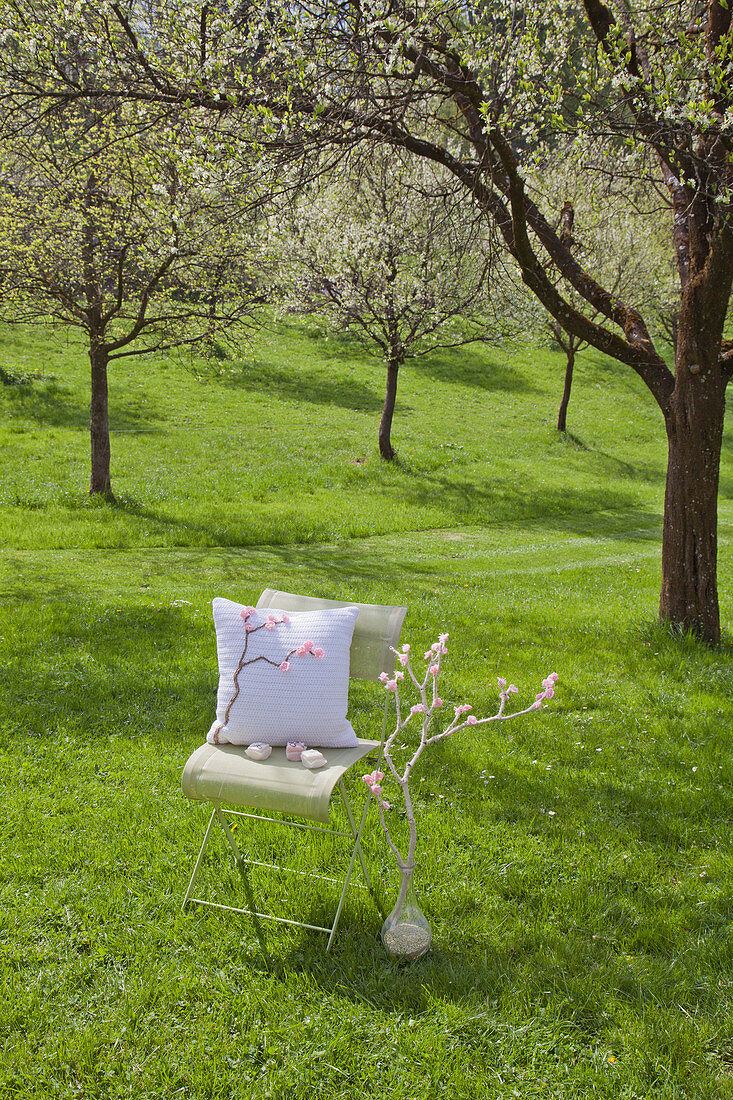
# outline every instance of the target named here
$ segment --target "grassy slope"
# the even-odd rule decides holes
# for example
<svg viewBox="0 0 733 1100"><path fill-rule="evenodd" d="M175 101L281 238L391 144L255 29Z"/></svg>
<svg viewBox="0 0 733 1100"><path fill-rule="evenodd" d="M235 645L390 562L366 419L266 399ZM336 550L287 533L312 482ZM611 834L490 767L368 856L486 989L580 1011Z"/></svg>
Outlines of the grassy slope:
<svg viewBox="0 0 733 1100"><path fill-rule="evenodd" d="M120 507L88 502L85 365L77 347L42 335L4 335L0 350L6 366L47 377L2 391L0 494L0 622L4 671L0 713L3 797L0 891L4 1061L0 1097L357 1097L381 1091L396 1097L733 1097L731 787L732 654L728 643L713 653L654 629L664 457L660 418L632 376L595 357L582 360L569 420L574 438L561 442L552 430L562 364L548 352L483 349L440 357L403 372L394 437L402 462L389 469L375 455L382 375L350 346L296 329L262 337L246 360L223 378L197 382L181 363L119 365L112 380L113 476ZM247 921L176 911L205 812L183 804L177 788L181 767L210 721L216 675L209 602L214 593L252 602L264 585L411 606L403 635L418 649L444 627L453 637L445 697L489 710L496 674L509 675L528 696L552 667L562 678L555 704L542 715L437 746L423 768L418 798L423 840L417 884L436 939L431 955L406 970L389 963L374 937L380 921L368 903L350 901L337 947L326 957L322 939L298 932L268 934L267 963ZM724 622L732 622L729 440L721 494L721 593ZM322 917L317 900L289 880L278 892L285 902ZM360 732L379 733L366 688L352 702ZM384 898L394 895L394 874L384 860Z"/></svg>

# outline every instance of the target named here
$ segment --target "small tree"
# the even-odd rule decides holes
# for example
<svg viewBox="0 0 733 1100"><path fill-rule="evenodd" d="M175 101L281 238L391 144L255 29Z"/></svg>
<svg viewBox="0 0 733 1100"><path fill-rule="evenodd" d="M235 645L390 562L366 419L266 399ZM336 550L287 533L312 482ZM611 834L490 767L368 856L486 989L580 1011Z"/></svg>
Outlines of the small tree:
<svg viewBox="0 0 733 1100"><path fill-rule="evenodd" d="M580 149L562 142L542 162L541 180L548 208L555 211L553 228L564 248L597 277L617 300L632 300L651 317L660 337L666 338L671 324L670 303L674 301L674 262L668 246L670 208L661 191L663 181L617 181L606 177L601 170L602 158L594 145ZM538 329L547 334L565 355L563 391L558 411L557 431L566 432L576 357L590 346L589 340L565 328L541 307L538 300L514 280L520 315L526 316L528 328L537 327L538 309L542 320ZM577 292L572 284L556 276L557 289L572 303L575 310L593 324L600 322L600 312Z"/></svg>
<svg viewBox="0 0 733 1100"><path fill-rule="evenodd" d="M669 311L674 298L674 259L668 248L672 216L669 203L663 195L662 179L649 181L609 180L600 169L601 157L594 145L581 149L563 144L553 157L550 169L545 174L545 185L550 200L560 212L557 227L558 236L563 245L608 288L611 295L620 300L631 301L648 315L657 335L665 339L671 322ZM566 357L563 393L558 412L558 431L565 432L576 356L590 346L589 341L564 328L553 317L548 317L547 325L554 340ZM577 310L595 324L601 319L598 310L579 295L570 284L562 289Z"/></svg>
<svg viewBox="0 0 733 1100"><path fill-rule="evenodd" d="M353 332L369 354L380 356L387 369L386 391L378 436L380 455L388 462L396 457L391 435L399 372L404 363L439 348L456 347L481 338L484 331L481 313L486 311L485 281L490 258L485 228L458 208L453 186L427 166L385 156L383 151L372 150L369 160L344 159L324 180L310 185L295 203L287 220L278 220L279 249L288 271L288 304L297 311L315 310L330 317L335 326Z"/></svg>
<svg viewBox="0 0 733 1100"><path fill-rule="evenodd" d="M56 323L76 327L84 333L90 361L91 494L112 497L107 369L116 359L143 356L231 330L242 323L248 311L248 250L236 217L240 214L206 133L187 124L165 132L151 129L146 112L116 109L104 117L82 110L68 110L47 119L43 128L3 146L0 168L0 268L3 292L0 315L5 322Z"/></svg>

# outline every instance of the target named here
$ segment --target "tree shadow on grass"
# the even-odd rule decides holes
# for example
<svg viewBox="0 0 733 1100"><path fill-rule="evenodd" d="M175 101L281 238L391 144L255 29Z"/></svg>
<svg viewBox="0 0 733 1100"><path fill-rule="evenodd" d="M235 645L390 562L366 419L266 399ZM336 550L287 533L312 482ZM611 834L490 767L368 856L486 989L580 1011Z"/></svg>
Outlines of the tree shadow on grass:
<svg viewBox="0 0 733 1100"><path fill-rule="evenodd" d="M45 427L56 427L78 429L89 428L89 406L65 387L53 382L38 385L24 384L13 387L7 391L7 410L10 421L29 421Z"/></svg>
<svg viewBox="0 0 733 1100"><path fill-rule="evenodd" d="M664 1005L711 1006L719 995L714 963L695 955L692 945L716 934L723 938L733 916L733 901L720 895L691 908L692 922L649 923L636 899L634 879L620 868L601 884L603 937L574 921L583 910L588 884L577 880L582 854L590 846L602 854L618 834L629 847L660 849L659 867L671 865L695 844L695 823L685 791L654 790L643 773L627 784L580 772L567 776L583 828L595 834L581 836L576 825L558 830L539 820L537 807L550 799L549 779L524 777L517 769L494 767L499 785L490 802L493 815L510 833L519 830L546 842L548 868L531 872L532 855L511 877L470 878L464 897L449 884L432 914L436 946L422 961L402 966L387 958L377 938L381 919L370 903L349 902L332 952L325 954L325 936L301 931L284 938L261 927L266 961L250 962L287 981L295 973L322 990L325 998L338 995L385 1012L416 1015L436 1011L436 1002L454 1003L472 1012L450 1023L460 1041L480 1051L501 1040L512 1022L536 1020L541 1006L551 1006L548 1038L567 1031L583 1043L606 1033L619 1001L640 1017L652 1002ZM191 661L186 638L198 639L211 628L181 608L81 608L71 603L63 608L48 606L43 631L29 632L25 649L4 674L7 713L1 715L0 727L17 727L10 735L11 752L26 738L55 737L72 723L88 743L111 734L150 738L172 758L171 739L184 760L193 728L204 734L214 697L213 643L207 669L200 656ZM440 783L458 792L476 779L476 765L444 748L439 761L448 768ZM462 841L463 816L470 817L474 836L485 811L467 798L465 809L445 835L452 846ZM696 809L700 822L707 813L718 829L727 828L729 815L700 803ZM675 897L658 887L652 900L662 915L674 914ZM322 906L309 898L301 919L324 924ZM39 757L31 782L42 785L47 763ZM78 782L72 748L67 762L70 788ZM131 802L135 800L134 784L149 783L147 774L132 781ZM638 889L655 888L653 876Z"/></svg>
<svg viewBox="0 0 733 1100"><path fill-rule="evenodd" d="M585 875L575 878L587 838L581 839L577 856L565 855L577 842L573 835L558 837L548 827L548 879L523 876L521 866L508 878L498 873L483 883L475 881L455 896L444 897L437 912L430 913L435 937L431 952L418 962L399 964L387 956L378 939L381 917L375 912L346 907L343 924L331 952L326 954L323 939L305 932L281 949L276 933L266 933L263 967L287 981L289 973L304 974L332 996L334 990L356 1002L416 1016L435 1009L436 1000L480 1007L486 1020L475 1030L478 1037L517 1009L493 1012L490 1006L523 1004L530 1017L543 1005L552 1005L552 1014L584 1040L594 1040L605 1031L619 1001L641 1016L651 1004L686 1004L712 1012L715 1005L715 961L703 955L678 964L688 954L691 942L703 942L707 936L724 936L733 914L733 900L720 897L695 905L649 879L642 883L620 872L595 888L598 913L584 926L581 914L587 910L589 885ZM322 924L323 909L314 903L301 919ZM644 792L636 792L647 802L650 822L659 808ZM506 791L501 805L513 809L516 791ZM660 847L675 851L679 837L670 835ZM644 831L632 839L644 847L649 839ZM491 926L487 935L481 932L483 911ZM516 828L511 815L506 827ZM558 884L552 879L562 871Z"/></svg>
<svg viewBox="0 0 733 1100"><path fill-rule="evenodd" d="M6 406L10 422L28 421L42 427L55 427L88 431L90 414L88 401L83 400L66 387L55 382L16 385L5 391L7 396ZM112 403L110 431L154 430L156 425L150 420L142 405L119 409Z"/></svg>
<svg viewBox="0 0 733 1100"><path fill-rule="evenodd" d="M523 521L539 526L577 528L579 533L594 533L600 537L627 538L629 514L634 516L637 538L656 537L656 531L652 534L645 533L650 525L657 525L659 516L639 506L634 494L600 487L577 491L546 487L540 480L531 481L525 476L520 483L501 481L478 487L474 482L462 481L444 474L421 471L414 473L413 480L389 487L402 502L415 506L428 506L438 497L442 507L449 507L456 523L481 523L482 514L491 518L492 525L499 522ZM405 474L411 474L409 467L405 467Z"/></svg>
<svg viewBox="0 0 733 1100"><path fill-rule="evenodd" d="M626 393L639 396L646 402L650 410L657 410L660 438L664 437L664 422L654 400L647 388L633 369L593 349L587 348L576 358L576 369L577 373L572 392L582 394L584 385L590 384L604 386L611 378L614 387L623 389ZM564 356L558 355L558 379L562 378L565 366Z"/></svg>
<svg viewBox="0 0 733 1100"><path fill-rule="evenodd" d="M383 395L360 381L346 377L342 374L332 374L307 367L297 370L290 367L279 367L263 360L244 363L236 373L229 373L218 380L221 386L228 389L236 389L273 394L281 398L321 405L331 405L360 412L378 413L381 409L384 399ZM397 413L405 412L408 406L397 404ZM379 373L379 364L375 361L375 374Z"/></svg>
<svg viewBox="0 0 733 1100"><path fill-rule="evenodd" d="M214 636L207 623L193 621L184 607L108 607L72 599L69 591L60 603L58 591L46 590L40 609L38 591L33 602L16 601L13 628L19 631L4 666L4 691L0 697L0 729L12 737L54 739L61 730L93 730L95 738L127 731L132 738L145 734L163 742L175 730L209 727L216 684ZM210 659L191 660L191 647L195 644ZM18 630L25 616L30 621L26 630ZM187 665L185 675L180 674L183 662Z"/></svg>
<svg viewBox="0 0 733 1100"><path fill-rule="evenodd" d="M733 475L720 474L719 491L719 498L726 499L733 499Z"/></svg>
<svg viewBox="0 0 733 1100"><path fill-rule="evenodd" d="M409 578L409 587L433 591L437 577L444 574L446 558L460 557L463 546L468 554L483 554L482 543L492 530L482 527L468 496L465 514L457 508L455 519L461 529L457 535L453 528L398 532L333 542L248 544L233 537L223 542L215 527L178 520L130 503L123 506L131 515L171 531L183 528L192 545L185 541L164 547L161 568L154 553L132 549L103 548L92 551L98 559L108 554L109 564L102 576L88 584L65 572L63 556L34 558L19 552L14 558L12 578L0 598L0 602L35 604L41 591L49 601L73 601L82 597L103 600L108 591L120 590L128 596L136 584L152 585L176 563L180 573L180 595L190 594L189 575L197 587L209 574L222 595L251 598L255 578L264 578L266 583L292 591L312 591L315 579L335 598L364 600L364 592L379 592L385 585L385 559L393 576L392 586L395 600L404 587L399 575ZM571 512L561 509L561 500L553 515L536 516L527 508L522 538L562 532L598 543L628 542L654 544L659 540L660 516L641 508L628 506L621 514L592 510L608 499L604 493L603 501L587 500L587 511ZM517 518L515 503L498 500L494 518L504 516L507 522ZM416 543L429 546L429 553L414 553Z"/></svg>
<svg viewBox="0 0 733 1100"><path fill-rule="evenodd" d="M561 528L611 539L657 539L659 516L639 506L634 494L600 487L577 491L546 487L538 479L533 483L526 477L519 483L499 481L480 486L439 472L412 471L407 467L400 470L400 479L369 487L374 491L381 488L384 507L406 505L417 510L433 508L437 499L442 510L450 514L451 526L474 525L521 522L551 529ZM330 542L334 536L328 528L321 529L315 524L312 538L293 543L289 516L295 521L298 513L297 502L284 503L278 531L271 531L266 546L252 538L252 527L244 504L240 518L228 512L221 524L167 515L128 497L107 505L168 532L180 531L184 537L173 546L251 548L286 556L301 554L303 546ZM347 544L359 540L355 535Z"/></svg>
<svg viewBox="0 0 733 1100"><path fill-rule="evenodd" d="M488 359L486 353L482 354L466 347L455 349L447 349L412 361L411 366L416 373L445 384L458 385L481 390L508 393L534 393L540 391L526 377L512 365L504 365L494 359ZM491 348L495 355L498 349Z"/></svg>
<svg viewBox="0 0 733 1100"><path fill-rule="evenodd" d="M593 442L589 443L570 432L559 432L555 430L551 443L570 452L582 452L601 463L604 470L613 476L663 485L666 468L663 461L656 462L650 461L632 463L611 452L602 449Z"/></svg>
<svg viewBox="0 0 733 1100"><path fill-rule="evenodd" d="M380 361L375 352L370 352L353 330L336 330L327 323L320 324L312 318L310 322L304 326L302 316L291 322L282 319L277 326L277 331L283 335L288 335L297 342L306 341L312 345L317 345L319 357L326 361L331 361L373 364Z"/></svg>
<svg viewBox="0 0 733 1100"><path fill-rule="evenodd" d="M589 511L584 514L558 514L557 521L547 516L531 522L533 527L555 531L561 528L572 532L579 537L586 537L598 540L657 543L661 541L662 519L659 514L642 507L622 507L618 511Z"/></svg>

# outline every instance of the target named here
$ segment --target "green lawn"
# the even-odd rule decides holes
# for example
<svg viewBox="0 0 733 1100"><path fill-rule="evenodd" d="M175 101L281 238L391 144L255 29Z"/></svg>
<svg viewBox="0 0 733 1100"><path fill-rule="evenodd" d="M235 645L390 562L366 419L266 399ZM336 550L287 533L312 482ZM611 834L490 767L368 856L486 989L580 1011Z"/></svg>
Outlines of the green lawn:
<svg viewBox="0 0 733 1100"><path fill-rule="evenodd" d="M443 354L402 372L393 437L401 460L391 468L378 459L376 435L383 372L349 343L295 325L262 334L241 361L121 361L111 376L114 505L89 501L86 366L79 346L41 331L1 333L0 363L27 381L0 389L0 571L2 843L0 847L0 1098L341 1098L643 1098L691 1100L733 1097L733 789L729 731L733 720L733 469L729 436L722 477L720 583L726 642L714 652L655 627L665 452L661 417L631 373L591 354L580 360L566 441L553 428L562 379L562 359L547 350L488 347ZM403 636L418 652L444 629L452 633L443 697L491 713L497 674L517 682L522 704L552 669L561 677L549 708L511 724L468 731L426 754L416 787L421 836L416 886L435 935L432 953L406 968L389 961L378 941L380 919L368 896L352 895L334 949L326 956L324 936L267 927L264 948L247 918L178 909L207 811L187 804L178 789L182 766L211 723L217 674L210 601L215 594L252 603L265 585L355 600L409 604ZM351 700L357 732L379 736L380 693L362 686ZM296 879L276 883L274 900L322 917L319 894ZM396 875L375 831L375 859L388 905L396 893Z"/></svg>

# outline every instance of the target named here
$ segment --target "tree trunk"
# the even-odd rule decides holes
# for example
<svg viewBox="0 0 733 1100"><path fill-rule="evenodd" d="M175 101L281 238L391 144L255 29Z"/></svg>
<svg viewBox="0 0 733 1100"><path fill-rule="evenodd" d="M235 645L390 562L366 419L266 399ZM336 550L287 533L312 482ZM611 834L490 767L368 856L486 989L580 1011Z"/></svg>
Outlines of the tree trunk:
<svg viewBox="0 0 733 1100"><path fill-rule="evenodd" d="M390 355L387 360L387 382L385 399L379 429L379 448L382 458L388 461L394 460L396 453L391 442L391 428L396 399L398 374L402 360L396 355Z"/></svg>
<svg viewBox="0 0 733 1100"><path fill-rule="evenodd" d="M563 394L558 413L557 431L561 432L566 432L566 415L571 393L574 365L575 351L573 346L572 337L570 337L570 342L566 349L566 368Z"/></svg>
<svg viewBox="0 0 733 1100"><path fill-rule="evenodd" d="M717 345L710 350L715 356L715 364L701 362L699 340L686 342L680 353L684 356L691 343L695 344L695 362L678 360L675 387L666 418L668 457L662 544L662 580L659 613L661 620L675 624L714 644L720 640L720 627L717 582L717 501L725 403L725 380L717 364Z"/></svg>
<svg viewBox="0 0 733 1100"><path fill-rule="evenodd" d="M110 473L110 445L108 403L108 382L107 377L108 357L106 349L93 337L90 347L91 381L90 427L91 447L91 472L90 495L102 495L113 501Z"/></svg>

